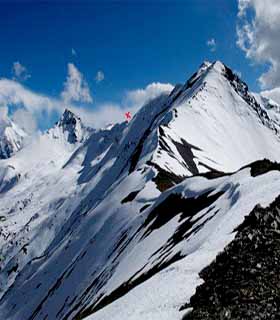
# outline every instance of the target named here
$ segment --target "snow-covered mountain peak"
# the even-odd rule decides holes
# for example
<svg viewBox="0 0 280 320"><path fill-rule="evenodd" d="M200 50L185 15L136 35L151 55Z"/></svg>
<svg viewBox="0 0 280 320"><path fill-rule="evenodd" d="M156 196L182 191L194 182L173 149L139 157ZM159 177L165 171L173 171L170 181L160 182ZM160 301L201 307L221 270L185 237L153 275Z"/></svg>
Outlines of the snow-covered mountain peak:
<svg viewBox="0 0 280 320"><path fill-rule="evenodd" d="M24 138L28 135L18 126L10 119L7 117L0 119L0 159L6 159L11 157L11 156L22 148Z"/></svg>
<svg viewBox="0 0 280 320"><path fill-rule="evenodd" d="M62 130L67 136L67 141L70 143L82 142L84 135L84 126L80 118L71 111L70 110L66 108L59 121L57 124L58 127L62 128Z"/></svg>
<svg viewBox="0 0 280 320"><path fill-rule="evenodd" d="M276 130L275 126L272 124L266 111L266 104L264 100L257 99L255 95L249 91L247 84L241 79L239 75L234 72L221 61L217 60L212 63L205 62L200 66L198 70L185 84L182 91L185 91L191 88L184 96L193 99L200 92L202 96L208 97L211 89L211 96L219 95L220 99L224 99L224 94L230 94L235 96L236 92L240 98L246 102L247 107L254 109L257 113L263 124L267 125L271 129Z"/></svg>
<svg viewBox="0 0 280 320"><path fill-rule="evenodd" d="M194 84L196 84L195 87L196 88L202 85L203 85L207 77L207 81L210 82L222 76L225 76L227 68L221 61L213 61L215 62L204 61L199 67L197 71L188 79L182 88L182 91L186 91L190 88L194 88Z"/></svg>
<svg viewBox="0 0 280 320"><path fill-rule="evenodd" d="M79 117L72 112L72 111L67 108L66 108L63 113L58 123L58 125L62 126L64 125L71 124L75 124L77 120L79 122L81 121L80 117Z"/></svg>
<svg viewBox="0 0 280 320"><path fill-rule="evenodd" d="M218 60L217 60L212 63L211 64L212 67L217 71L222 73L223 72L224 72L226 67L224 63Z"/></svg>
<svg viewBox="0 0 280 320"><path fill-rule="evenodd" d="M89 135L89 134L93 129L86 127L78 116L70 110L66 108L58 122L56 122L55 126L47 131L47 134L55 139L59 139L66 142L70 144L74 144L83 142Z"/></svg>
<svg viewBox="0 0 280 320"><path fill-rule="evenodd" d="M172 104L166 110L159 122L158 141L157 151L153 153L151 162L158 168L165 171L164 176L172 174L179 178L213 170L228 172L237 170L247 163L266 157L273 160L277 160L279 154L276 149L279 143L279 115L269 112L262 101L257 101L244 82L229 68L220 61L216 61L210 64L206 63L202 64L198 70L182 87L178 87L170 96L167 105ZM244 150L244 143L250 151Z"/></svg>
<svg viewBox="0 0 280 320"><path fill-rule="evenodd" d="M233 82L234 81L240 82L244 84L242 80L239 78L237 74L236 74L222 62L218 60L213 62L204 61L200 66L197 71L194 75L195 75L196 80L199 78L203 78L203 81L207 76L207 79L212 78L215 74L215 77L223 77L229 81ZM195 76L193 76L189 79L191 79Z"/></svg>
<svg viewBox="0 0 280 320"><path fill-rule="evenodd" d="M221 76L228 81L237 93L242 96L247 96L249 93L249 89L246 83L233 71L227 66L225 64L218 60L219 61L216 61L211 64L211 68L208 68L213 72L219 77ZM250 94L252 98L252 94L250 92Z"/></svg>

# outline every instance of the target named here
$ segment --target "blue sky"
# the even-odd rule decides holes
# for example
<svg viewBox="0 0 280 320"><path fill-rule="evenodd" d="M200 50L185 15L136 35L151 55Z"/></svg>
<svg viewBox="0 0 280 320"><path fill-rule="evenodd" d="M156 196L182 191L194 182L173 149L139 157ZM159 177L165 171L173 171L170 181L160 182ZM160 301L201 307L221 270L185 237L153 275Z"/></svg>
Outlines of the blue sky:
<svg viewBox="0 0 280 320"><path fill-rule="evenodd" d="M27 69L26 74L31 75L22 82L26 88L53 98L59 97L67 74L67 63L73 63L82 74L86 80L93 98L93 103L87 104L86 108L93 109L109 101L118 104L123 98L124 92L144 87L153 82L170 83L174 84L183 82L193 73L203 60L221 60L235 70L241 73L243 78L249 85L252 90L259 90L257 79L263 71L264 67L252 63L245 58L245 54L236 44L237 37L236 32L238 5L237 0L188 0L166 1L162 0L140 1L90 1L79 4L78 1L42 4L19 1L12 3L1 4L0 21L0 37L2 45L0 52L0 78L12 78L11 70L14 62L18 62ZM98 71L104 72L104 79L97 84L95 77ZM47 124L39 120L39 127L43 128L56 119L54 115ZM215 38L215 51L206 42Z"/></svg>

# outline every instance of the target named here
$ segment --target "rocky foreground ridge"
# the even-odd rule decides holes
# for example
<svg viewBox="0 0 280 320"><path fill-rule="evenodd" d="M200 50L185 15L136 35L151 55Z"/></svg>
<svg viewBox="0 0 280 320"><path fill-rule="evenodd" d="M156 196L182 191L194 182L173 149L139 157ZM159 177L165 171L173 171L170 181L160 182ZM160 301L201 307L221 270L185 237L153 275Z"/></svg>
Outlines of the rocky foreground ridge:
<svg viewBox="0 0 280 320"><path fill-rule="evenodd" d="M280 203L280 197L277 197L275 201L267 208L263 208L258 205L254 209L245 219L243 223L236 229L237 233L235 238L216 259L213 263L201 271L200 276L205 282L197 288L195 294L183 308L187 308L184 320L215 320L219 319L252 320L267 320L280 319ZM269 170L269 167L276 169L277 165L273 164L268 161L260 161L251 165L251 175L257 175Z"/></svg>

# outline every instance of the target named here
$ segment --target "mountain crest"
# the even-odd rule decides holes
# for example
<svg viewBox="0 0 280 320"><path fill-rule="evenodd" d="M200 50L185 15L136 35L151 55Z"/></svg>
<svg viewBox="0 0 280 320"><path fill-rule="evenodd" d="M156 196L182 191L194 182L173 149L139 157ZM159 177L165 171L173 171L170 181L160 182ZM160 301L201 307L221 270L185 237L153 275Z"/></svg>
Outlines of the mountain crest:
<svg viewBox="0 0 280 320"><path fill-rule="evenodd" d="M80 118L70 110L66 108L62 115L60 119L56 124L58 128L62 129L62 131L66 136L67 141L72 144L76 143L77 142L82 142L84 137L84 132L85 128Z"/></svg>
<svg viewBox="0 0 280 320"><path fill-rule="evenodd" d="M58 123L59 126L62 126L66 124L76 124L77 121L81 121L81 119L70 110L71 109L66 108L63 113Z"/></svg>

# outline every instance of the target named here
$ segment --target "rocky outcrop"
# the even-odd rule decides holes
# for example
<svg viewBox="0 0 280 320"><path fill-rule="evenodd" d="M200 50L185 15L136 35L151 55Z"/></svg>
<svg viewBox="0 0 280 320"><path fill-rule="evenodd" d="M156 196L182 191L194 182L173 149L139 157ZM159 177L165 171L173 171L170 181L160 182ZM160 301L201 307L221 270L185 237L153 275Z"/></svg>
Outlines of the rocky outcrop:
<svg viewBox="0 0 280 320"><path fill-rule="evenodd" d="M64 133L67 133L67 141L72 144L76 143L77 142L81 142L83 138L83 134L84 128L80 118L68 109L65 109L65 110L58 123L57 122L58 127L61 127Z"/></svg>
<svg viewBox="0 0 280 320"><path fill-rule="evenodd" d="M205 282L197 288L195 295L190 299L190 303L186 304L182 309L191 307L193 311L187 311L184 320L215 320L219 319L252 320L268 320L279 319L280 311L280 200L280 196L267 208L263 208L258 205L237 229L236 237L216 259L213 263L203 270L200 275Z"/></svg>

